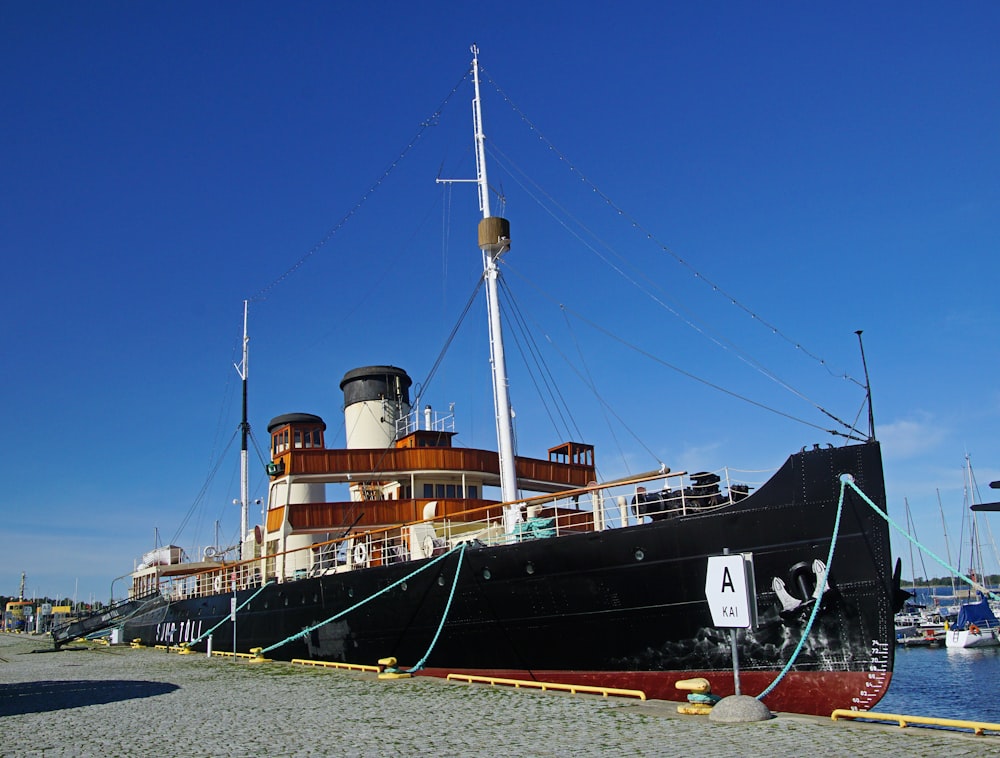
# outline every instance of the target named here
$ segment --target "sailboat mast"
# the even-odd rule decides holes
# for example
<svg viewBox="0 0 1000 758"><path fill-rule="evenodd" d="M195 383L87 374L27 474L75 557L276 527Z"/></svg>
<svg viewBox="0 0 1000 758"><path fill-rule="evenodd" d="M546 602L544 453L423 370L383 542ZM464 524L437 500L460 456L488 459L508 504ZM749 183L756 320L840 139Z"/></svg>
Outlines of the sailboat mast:
<svg viewBox="0 0 1000 758"><path fill-rule="evenodd" d="M477 45L472 45L475 96L473 108L479 200L483 218L479 225L479 244L483 257L489 325L490 352L492 368L502 500L509 503L517 499L517 484L513 437L513 425L498 296L499 258L510 247L510 228L507 219L491 216L485 154L485 139L482 122ZM510 519L516 522L517 514L512 512Z"/></svg>
<svg viewBox="0 0 1000 758"><path fill-rule="evenodd" d="M908 533L916 540L915 530L915 526L913 523L912 517L908 502L908 498L904 497L904 501L906 518L906 524ZM915 574L915 567L913 555L913 544L911 540L909 546L911 569L911 581L914 591L916 587Z"/></svg>
<svg viewBox="0 0 1000 758"><path fill-rule="evenodd" d="M249 433L247 380L248 376L248 301L244 300L244 311L242 351L242 360L240 365L236 367L242 381L242 412L240 428L241 434L240 473L240 492L241 526L240 534L241 544L245 541L249 530L248 521L249 491L248 454L248 437Z"/></svg>
<svg viewBox="0 0 1000 758"><path fill-rule="evenodd" d="M966 453L965 458L966 462L965 473L966 480L965 484L967 495L965 499L967 507L971 513L971 527L970 566L977 574L977 578L981 583L985 583L985 578L980 539L978 532L978 523L977 512L971 508L975 503L974 483L970 455Z"/></svg>
<svg viewBox="0 0 1000 758"><path fill-rule="evenodd" d="M950 551L950 546L947 532L947 528L939 489L936 489L942 525L946 551L946 555L949 567L953 566ZM955 578L953 570L951 576L952 597L954 598L956 594Z"/></svg>

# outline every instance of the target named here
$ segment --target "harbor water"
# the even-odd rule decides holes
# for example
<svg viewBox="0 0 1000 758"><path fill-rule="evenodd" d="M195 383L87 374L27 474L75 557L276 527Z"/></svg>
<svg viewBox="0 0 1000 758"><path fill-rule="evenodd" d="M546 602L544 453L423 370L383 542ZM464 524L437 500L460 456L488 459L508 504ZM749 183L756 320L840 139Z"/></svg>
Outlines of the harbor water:
<svg viewBox="0 0 1000 758"><path fill-rule="evenodd" d="M890 690L874 710L885 712L1000 723L1000 700L992 696L1000 676L1000 647L964 649L941 647L897 647L894 673ZM905 588L913 594L912 601L929 609L944 609L958 602L951 587Z"/></svg>
<svg viewBox="0 0 1000 758"><path fill-rule="evenodd" d="M897 648L895 670L889 692L876 707L876 711L1000 723L1000 700L995 696L997 683L1000 679L1000 647L972 649L936 647Z"/></svg>

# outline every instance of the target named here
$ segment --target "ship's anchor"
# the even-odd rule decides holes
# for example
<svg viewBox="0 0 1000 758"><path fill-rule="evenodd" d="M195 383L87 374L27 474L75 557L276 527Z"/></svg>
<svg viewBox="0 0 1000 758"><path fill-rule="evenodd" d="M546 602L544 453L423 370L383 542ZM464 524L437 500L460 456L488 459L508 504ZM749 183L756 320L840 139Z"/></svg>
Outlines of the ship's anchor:
<svg viewBox="0 0 1000 758"><path fill-rule="evenodd" d="M826 565L820 559L814 559L811 566L805 562L798 563L791 567L789 574L803 600L790 593L784 581L778 577L772 578L772 587L782 606L781 616L787 618L797 614L806 609L819 599L821 590L824 594L831 589L827 574Z"/></svg>

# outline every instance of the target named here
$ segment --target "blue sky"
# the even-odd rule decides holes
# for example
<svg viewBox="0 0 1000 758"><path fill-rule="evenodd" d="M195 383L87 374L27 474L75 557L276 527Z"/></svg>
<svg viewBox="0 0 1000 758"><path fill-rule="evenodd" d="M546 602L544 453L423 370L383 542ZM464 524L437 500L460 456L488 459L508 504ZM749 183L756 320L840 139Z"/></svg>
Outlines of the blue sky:
<svg viewBox="0 0 1000 758"><path fill-rule="evenodd" d="M832 441L821 407L850 422L861 412L863 375L855 330L863 328L891 512L902 521L907 500L921 541L944 556L939 490L954 555L961 526L964 455L969 452L984 499L1000 473L998 362L996 358L1000 149L996 4L624 3L583 11L578 3L449 4L265 2L14 2L0 8L0 167L4 179L0 224L6 287L0 302L0 387L9 439L0 529L0 594L14 594L24 570L29 594L107 598L112 583L160 536L189 548L213 543L216 519L227 542L238 526L235 432L239 414L236 370L244 298L251 298L251 424L263 450L268 419L291 410L324 415L331 445L342 442L340 378L355 366L392 362L423 383L471 293L482 264L474 235L479 215L473 187L433 180L473 177L469 81L470 43L481 48L491 183L504 194L514 242L503 274L584 440L596 445L601 474L612 476L656 467L772 469L801 445ZM436 408L455 402L460 445L493 447L481 296L426 392ZM543 408L515 346L509 348L519 453L540 457L568 435ZM666 367L668 363L787 415L744 403ZM656 358L652 361L587 324L594 323ZM254 465L253 495L263 496L263 477ZM753 368L763 364L797 395ZM909 575L909 550L895 542Z"/></svg>

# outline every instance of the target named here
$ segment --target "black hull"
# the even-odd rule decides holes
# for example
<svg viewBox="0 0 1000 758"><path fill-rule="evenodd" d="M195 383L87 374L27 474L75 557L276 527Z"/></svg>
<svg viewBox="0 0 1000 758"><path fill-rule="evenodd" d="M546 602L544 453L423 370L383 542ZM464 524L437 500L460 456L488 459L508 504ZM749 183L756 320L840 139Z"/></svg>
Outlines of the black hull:
<svg viewBox="0 0 1000 758"><path fill-rule="evenodd" d="M840 448L812 450L793 455L772 479L745 500L714 511L597 533L577 533L500 547L466 548L452 602L448 603L459 559L457 552L341 618L267 653L271 658L301 658L370 664L391 655L405 668L427 656L424 673L480 673L643 689L650 698L682 699L673 684L679 677L706 676L718 695L733 691L731 650L727 631L715 629L705 597L707 559L724 551L753 553L759 621L757 628L738 632L742 694L758 694L770 683L796 649L812 608L811 602L787 613L772 588L772 577L782 578L792 594L805 601L814 581L810 568L815 560L827 561L839 500L841 474L850 474L859 488L884 511L885 498L880 451L877 442ZM887 523L848 487L825 594L812 629L791 671L763 701L774 710L826 714L838 707L871 708L889 687L894 655L893 584ZM415 561L269 585L236 615L236 650L267 648L378 593L428 562ZM178 644L195 638L229 615L231 593L174 602L124 621L126 639L140 638L144 644ZM215 650L232 650L233 626L228 619L213 633ZM432 651L427 651L447 609L447 619ZM240 605L259 589L251 588L237 592Z"/></svg>

